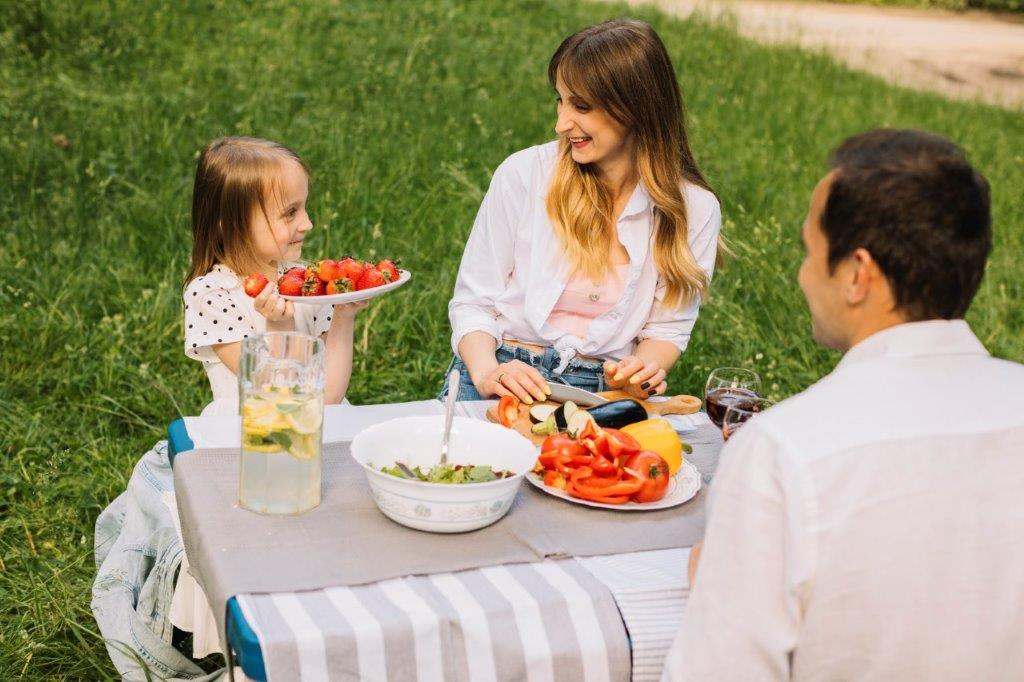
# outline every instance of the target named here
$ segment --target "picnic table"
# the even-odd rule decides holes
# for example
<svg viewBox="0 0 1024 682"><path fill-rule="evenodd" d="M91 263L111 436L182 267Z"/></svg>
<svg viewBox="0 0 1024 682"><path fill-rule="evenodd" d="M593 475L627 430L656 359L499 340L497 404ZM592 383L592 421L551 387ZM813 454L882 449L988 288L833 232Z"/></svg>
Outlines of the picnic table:
<svg viewBox="0 0 1024 682"><path fill-rule="evenodd" d="M318 511L342 524L344 513L329 507L330 492L348 465L347 444L365 427L401 416L444 413L442 404L435 400L393 404L327 406L324 419L325 503L302 517L270 518L238 510L223 510L212 515L219 519L228 512L245 515L246 529L220 528L196 505L196 497L232 506L230 472L237 472L240 425L238 417L187 417L169 426L169 449L175 474L175 491L190 570L205 591L221 627L221 640L229 660L253 680L405 679L659 680L664 657L678 628L688 593L686 566L690 546L702 535L706 487L685 505L685 529L659 545L638 544L598 555L543 551L533 560L512 561L445 570L444 541L482 542L486 529L456 536L438 536L405 529L379 515L388 524L409 534L409 557L391 543L381 563L390 563L386 579L365 581L351 573L341 584L299 555L283 564L270 560L275 576L264 575L253 547L279 552L280 529L309 534ZM709 483L722 445L721 435L702 413L676 423L683 439L694 447L689 459ZM510 516L538 505L556 503L569 515L584 508L550 497L524 482ZM459 415L483 419L493 400L459 403ZM364 506L370 491L351 488L341 503ZM589 511L639 523L649 513ZM372 551L366 547L350 547L351 552Z"/></svg>

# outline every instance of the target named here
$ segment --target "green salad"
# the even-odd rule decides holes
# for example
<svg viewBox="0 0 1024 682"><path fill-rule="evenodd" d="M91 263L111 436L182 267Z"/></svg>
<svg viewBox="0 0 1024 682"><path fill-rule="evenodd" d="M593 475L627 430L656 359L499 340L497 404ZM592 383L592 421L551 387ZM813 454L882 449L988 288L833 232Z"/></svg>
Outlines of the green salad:
<svg viewBox="0 0 1024 682"><path fill-rule="evenodd" d="M447 484L482 483L511 477L516 474L507 470L493 470L490 465L467 465L437 464L425 471L418 466L409 468L420 481ZM409 478L397 465L389 467L380 467L383 473L402 478Z"/></svg>

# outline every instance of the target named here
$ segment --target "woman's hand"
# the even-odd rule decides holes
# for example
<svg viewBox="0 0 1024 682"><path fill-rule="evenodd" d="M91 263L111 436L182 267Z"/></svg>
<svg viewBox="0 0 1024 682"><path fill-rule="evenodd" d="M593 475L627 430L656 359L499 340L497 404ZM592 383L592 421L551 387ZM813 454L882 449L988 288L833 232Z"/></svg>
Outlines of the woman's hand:
<svg viewBox="0 0 1024 682"><path fill-rule="evenodd" d="M280 296L275 282L269 282L254 300L254 307L257 312L266 318L268 330L277 331L294 329L294 304Z"/></svg>
<svg viewBox="0 0 1024 682"><path fill-rule="evenodd" d="M477 388L481 395L486 396L495 395L499 396L514 395L526 404L531 404L536 401L545 401L550 392L546 381L535 368L519 360L513 360L506 363L500 364L486 376Z"/></svg>
<svg viewBox="0 0 1024 682"><path fill-rule="evenodd" d="M343 320L352 320L357 314L368 306L369 301L360 301L358 302L337 304L333 306L333 311L334 319Z"/></svg>
<svg viewBox="0 0 1024 682"><path fill-rule="evenodd" d="M665 381L666 373L658 363L643 360L636 356L628 356L618 362L606 361L604 365L605 378L608 388L622 390L637 398L645 399L656 394L662 394L668 389Z"/></svg>

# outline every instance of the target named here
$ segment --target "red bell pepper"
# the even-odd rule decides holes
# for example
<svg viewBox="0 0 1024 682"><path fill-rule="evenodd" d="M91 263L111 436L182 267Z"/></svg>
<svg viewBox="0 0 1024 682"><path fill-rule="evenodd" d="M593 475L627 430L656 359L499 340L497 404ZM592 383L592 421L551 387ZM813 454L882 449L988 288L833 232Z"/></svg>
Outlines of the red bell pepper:
<svg viewBox="0 0 1024 682"><path fill-rule="evenodd" d="M497 412L498 421L504 427L511 428L519 416L519 410L521 401L515 396L503 396L499 401Z"/></svg>

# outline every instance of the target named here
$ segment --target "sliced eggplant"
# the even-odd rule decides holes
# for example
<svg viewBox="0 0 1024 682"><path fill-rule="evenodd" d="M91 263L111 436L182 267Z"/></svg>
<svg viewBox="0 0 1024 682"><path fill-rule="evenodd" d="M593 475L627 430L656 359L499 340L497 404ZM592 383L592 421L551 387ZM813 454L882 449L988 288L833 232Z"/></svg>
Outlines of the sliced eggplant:
<svg viewBox="0 0 1024 682"><path fill-rule="evenodd" d="M577 438L580 432L585 428L588 423L595 421L592 415L587 410L578 409L571 417L567 426L567 431L572 438Z"/></svg>
<svg viewBox="0 0 1024 682"><path fill-rule="evenodd" d="M576 404L571 401L567 401L556 408L554 412L555 421L560 431L564 431L568 429L568 425L571 418L580 408Z"/></svg>
<svg viewBox="0 0 1024 682"><path fill-rule="evenodd" d="M539 403L532 406L529 411L531 422L536 424L544 421L554 412L562 407L553 403Z"/></svg>
<svg viewBox="0 0 1024 682"><path fill-rule="evenodd" d="M555 420L553 412L543 421L536 424L531 428L531 432L535 435L542 436L549 436L559 432Z"/></svg>
<svg viewBox="0 0 1024 682"><path fill-rule="evenodd" d="M586 411L593 417L598 426L618 429L629 424L645 420L649 417L647 412L639 402L631 399L623 399L606 403L590 408Z"/></svg>

